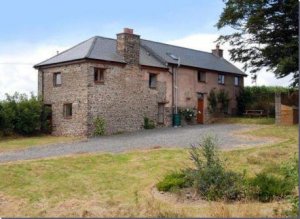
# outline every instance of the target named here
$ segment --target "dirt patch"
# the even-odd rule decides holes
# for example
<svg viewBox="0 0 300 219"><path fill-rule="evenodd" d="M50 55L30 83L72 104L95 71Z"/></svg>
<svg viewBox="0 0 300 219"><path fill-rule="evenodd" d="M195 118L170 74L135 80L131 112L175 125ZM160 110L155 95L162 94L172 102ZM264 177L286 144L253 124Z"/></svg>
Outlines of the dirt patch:
<svg viewBox="0 0 300 219"><path fill-rule="evenodd" d="M0 216L11 217L17 217L24 216L24 213L20 210L24 208L26 202L23 200L10 196L4 194L0 192Z"/></svg>

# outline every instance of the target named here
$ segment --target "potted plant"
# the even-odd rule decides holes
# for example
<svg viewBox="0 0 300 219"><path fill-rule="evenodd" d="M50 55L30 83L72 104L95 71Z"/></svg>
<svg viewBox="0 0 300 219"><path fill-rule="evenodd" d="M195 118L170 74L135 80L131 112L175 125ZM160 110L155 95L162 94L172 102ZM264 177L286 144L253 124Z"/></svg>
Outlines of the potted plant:
<svg viewBox="0 0 300 219"><path fill-rule="evenodd" d="M184 108L186 109L181 109L180 112L181 116L183 116L186 122L189 124L192 122L193 118L195 118L196 114L196 110L191 108Z"/></svg>

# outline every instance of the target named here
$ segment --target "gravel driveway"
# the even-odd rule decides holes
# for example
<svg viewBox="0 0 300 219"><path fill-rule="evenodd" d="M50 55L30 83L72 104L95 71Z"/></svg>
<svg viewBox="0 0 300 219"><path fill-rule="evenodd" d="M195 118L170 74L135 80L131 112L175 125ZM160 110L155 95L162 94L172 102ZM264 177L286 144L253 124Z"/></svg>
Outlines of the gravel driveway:
<svg viewBox="0 0 300 219"><path fill-rule="evenodd" d="M210 125L199 125L176 128L164 128L149 130L145 130L129 133L88 139L87 141L81 142L48 145L42 146L37 146L22 150L2 153L0 155L0 163L12 161L33 159L50 157L67 155L79 153L102 152L107 152L116 153L133 150L134 149L147 149L155 146L170 147L188 147L192 144L199 142L201 137L207 134L213 134L217 136L219 141L220 147L225 149L240 146L253 146L267 143L265 139L255 139L255 140L232 134L235 132L246 130L251 126L247 125L233 124L214 124Z"/></svg>

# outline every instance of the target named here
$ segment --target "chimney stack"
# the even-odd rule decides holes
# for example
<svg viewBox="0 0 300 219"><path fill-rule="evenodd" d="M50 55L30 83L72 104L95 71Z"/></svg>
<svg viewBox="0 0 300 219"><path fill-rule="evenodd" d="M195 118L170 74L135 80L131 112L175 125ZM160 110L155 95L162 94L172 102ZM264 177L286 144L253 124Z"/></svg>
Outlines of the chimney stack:
<svg viewBox="0 0 300 219"><path fill-rule="evenodd" d="M124 28L123 32L118 34L117 35L117 52L124 57L125 62L130 65L139 65L140 42L140 36L133 33L134 32L133 29L128 28Z"/></svg>
<svg viewBox="0 0 300 219"><path fill-rule="evenodd" d="M216 47L217 48L212 50L212 54L213 54L218 57L222 58L223 56L223 50L219 48L221 47L217 44Z"/></svg>

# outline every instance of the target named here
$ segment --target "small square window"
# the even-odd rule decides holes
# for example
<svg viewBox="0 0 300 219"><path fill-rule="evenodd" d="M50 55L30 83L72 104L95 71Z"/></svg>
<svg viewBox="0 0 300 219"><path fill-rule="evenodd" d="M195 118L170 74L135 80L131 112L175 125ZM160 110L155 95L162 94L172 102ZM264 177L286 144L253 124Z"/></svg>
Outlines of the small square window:
<svg viewBox="0 0 300 219"><path fill-rule="evenodd" d="M71 118L72 116L72 103L67 103L69 104L64 104L63 111L64 109L64 118Z"/></svg>
<svg viewBox="0 0 300 219"><path fill-rule="evenodd" d="M94 82L97 83L104 83L104 75L105 69L99 68L94 68Z"/></svg>
<svg viewBox="0 0 300 219"><path fill-rule="evenodd" d="M236 77L238 76L234 77L234 85L236 86L240 86L240 77Z"/></svg>
<svg viewBox="0 0 300 219"><path fill-rule="evenodd" d="M197 74L198 82L206 82L206 72L200 71L198 71Z"/></svg>
<svg viewBox="0 0 300 219"><path fill-rule="evenodd" d="M150 73L149 76L149 88L151 88L155 89L157 85L157 75L155 74Z"/></svg>
<svg viewBox="0 0 300 219"><path fill-rule="evenodd" d="M56 86L61 86L62 82L61 77L61 73L59 72L55 73L53 75L53 85Z"/></svg>
<svg viewBox="0 0 300 219"><path fill-rule="evenodd" d="M224 85L225 83L225 75L221 74L219 74L218 77L218 83Z"/></svg>

